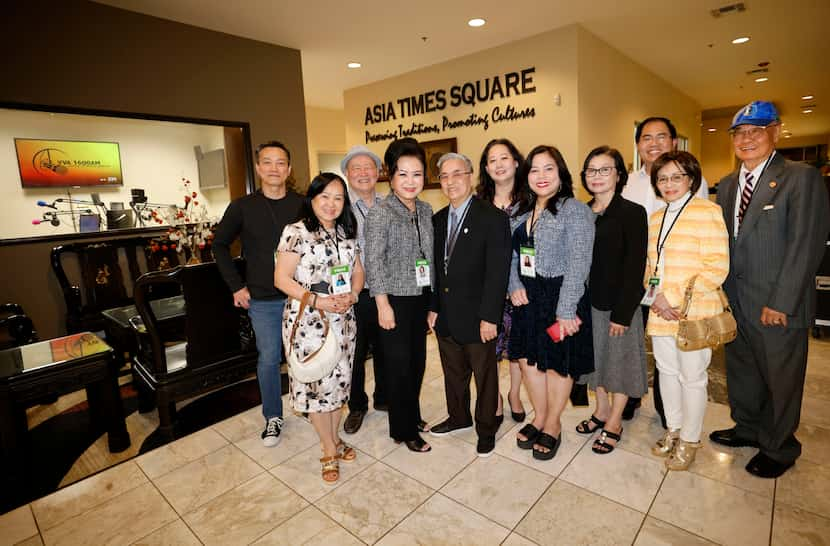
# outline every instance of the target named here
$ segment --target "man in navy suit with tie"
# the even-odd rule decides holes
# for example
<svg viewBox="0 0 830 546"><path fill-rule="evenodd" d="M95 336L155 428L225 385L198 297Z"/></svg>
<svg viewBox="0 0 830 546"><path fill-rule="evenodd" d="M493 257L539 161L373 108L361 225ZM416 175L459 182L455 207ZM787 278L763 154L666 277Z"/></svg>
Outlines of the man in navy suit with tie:
<svg viewBox="0 0 830 546"><path fill-rule="evenodd" d="M508 216L490 203L473 197L473 166L468 157L450 152L438 160L440 187L451 203L434 215L434 259L436 278L428 321L436 333L444 373L445 389L449 418L429 430L432 435L440 436L473 427L473 419L470 413L470 379L472 374L476 383L477 397L475 409L475 423L478 436L477 452L482 458L491 455L495 446L495 434L504 416L496 416L498 397L498 373L495 344L506 295L511 253Z"/></svg>
<svg viewBox="0 0 830 546"><path fill-rule="evenodd" d="M780 119L772 102L754 101L735 113L730 131L735 153L742 163L739 169L723 179L718 186L717 202L721 206L730 235L730 272L724 285L738 325L738 338L726 346L727 383L734 428L711 432L710 440L731 447L747 446L758 447L759 451L745 467L749 473L764 478L776 478L792 466L801 453L801 445L794 435L799 423L807 360L808 333L815 316L815 275L824 252L830 223L830 208L826 189L818 171L809 165L788 161L774 150L780 134Z"/></svg>

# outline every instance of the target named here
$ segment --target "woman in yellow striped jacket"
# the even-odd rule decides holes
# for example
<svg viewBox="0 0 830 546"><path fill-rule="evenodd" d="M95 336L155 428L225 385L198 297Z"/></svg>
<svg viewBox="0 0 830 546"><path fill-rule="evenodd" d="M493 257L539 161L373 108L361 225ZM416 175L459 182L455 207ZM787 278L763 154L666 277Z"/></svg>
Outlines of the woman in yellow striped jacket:
<svg viewBox="0 0 830 546"><path fill-rule="evenodd" d="M694 290L687 318L691 320L712 316L721 312L722 306L717 290L726 278L729 268L728 234L720 207L715 203L694 196L701 183L701 168L696 158L687 152L666 152L656 160L651 170L651 181L657 195L663 198L667 206L651 215L649 222L649 235L646 274L646 298L653 297L646 334L651 335L654 355L660 374L660 385L668 430L651 450L656 455L666 457L666 466L673 470L686 470L693 461L698 447L707 400L708 366L711 359L711 348L682 352L675 343L685 291L690 279L695 278Z"/></svg>

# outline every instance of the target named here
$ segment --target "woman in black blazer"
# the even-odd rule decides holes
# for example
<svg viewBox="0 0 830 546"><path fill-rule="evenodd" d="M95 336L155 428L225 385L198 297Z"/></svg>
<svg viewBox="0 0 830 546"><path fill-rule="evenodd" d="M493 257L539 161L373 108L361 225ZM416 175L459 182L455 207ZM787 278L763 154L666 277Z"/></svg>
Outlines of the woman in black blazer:
<svg viewBox="0 0 830 546"><path fill-rule="evenodd" d="M590 388L596 390L596 408L590 419L581 422L576 429L578 433L589 434L600 428L602 433L593 444L592 451L602 454L610 453L621 439L623 410L629 397L640 397L648 391L644 338L640 306L646 257L648 232L645 208L625 199L620 195L628 176L623 158L618 150L603 146L594 149L586 157L581 174L582 184L593 197L589 204L596 216L596 231L589 282L592 312L595 370L588 378Z"/></svg>

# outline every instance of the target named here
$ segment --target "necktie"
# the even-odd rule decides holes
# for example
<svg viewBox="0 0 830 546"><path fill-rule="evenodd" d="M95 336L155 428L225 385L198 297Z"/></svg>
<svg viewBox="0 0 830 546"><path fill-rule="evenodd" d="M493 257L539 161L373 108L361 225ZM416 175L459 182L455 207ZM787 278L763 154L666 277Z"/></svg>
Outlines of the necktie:
<svg viewBox="0 0 830 546"><path fill-rule="evenodd" d="M456 211L452 209L450 220L450 231L448 235L447 244L447 256L445 262L446 263L449 259L452 254L455 242L457 238L459 225L458 224L458 215Z"/></svg>
<svg viewBox="0 0 830 546"><path fill-rule="evenodd" d="M753 181L753 175L748 172L745 176L745 184L741 195L741 199L738 212L738 221L739 227L743 220L745 214L748 207L754 190Z"/></svg>

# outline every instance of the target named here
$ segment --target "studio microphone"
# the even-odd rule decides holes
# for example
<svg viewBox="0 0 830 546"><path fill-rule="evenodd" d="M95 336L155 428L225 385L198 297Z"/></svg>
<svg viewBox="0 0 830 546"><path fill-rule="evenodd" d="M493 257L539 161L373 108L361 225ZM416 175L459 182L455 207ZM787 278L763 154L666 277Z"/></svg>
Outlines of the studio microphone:
<svg viewBox="0 0 830 546"><path fill-rule="evenodd" d="M37 206L51 208L57 210L57 207L54 206L54 204L50 204L42 200L38 200L37 202Z"/></svg>

